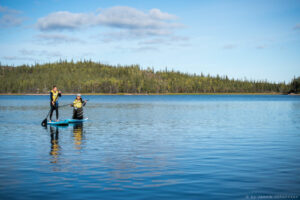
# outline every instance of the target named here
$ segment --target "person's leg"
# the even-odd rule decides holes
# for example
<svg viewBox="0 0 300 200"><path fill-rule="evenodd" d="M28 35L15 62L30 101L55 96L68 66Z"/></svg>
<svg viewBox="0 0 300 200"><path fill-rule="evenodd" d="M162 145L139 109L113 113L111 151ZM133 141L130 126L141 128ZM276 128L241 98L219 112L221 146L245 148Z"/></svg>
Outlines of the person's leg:
<svg viewBox="0 0 300 200"><path fill-rule="evenodd" d="M56 113L56 119L58 122L59 119L59 115L58 106L55 107Z"/></svg>
<svg viewBox="0 0 300 200"><path fill-rule="evenodd" d="M52 116L54 109L53 105L50 105L50 110L51 108L50 113L50 121L52 121Z"/></svg>
<svg viewBox="0 0 300 200"><path fill-rule="evenodd" d="M83 109L81 108L80 107L77 111L77 119L83 119Z"/></svg>
<svg viewBox="0 0 300 200"><path fill-rule="evenodd" d="M73 109L73 114L72 119L76 119L76 115L77 115L76 109Z"/></svg>

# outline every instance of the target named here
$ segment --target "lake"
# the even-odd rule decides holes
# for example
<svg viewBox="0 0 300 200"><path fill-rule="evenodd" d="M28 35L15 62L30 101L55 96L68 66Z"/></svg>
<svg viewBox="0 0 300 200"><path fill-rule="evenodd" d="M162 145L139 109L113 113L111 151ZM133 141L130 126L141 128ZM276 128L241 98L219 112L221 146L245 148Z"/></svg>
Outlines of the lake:
<svg viewBox="0 0 300 200"><path fill-rule="evenodd" d="M127 199L238 199L300 199L300 96L268 95L198 95L104 96L83 96L88 102L84 109L84 115L90 119L82 124L71 125L64 127L42 127L41 123L49 111L49 96L0 96L0 199ZM60 119L72 118L72 107L60 107ZM63 96L59 101L62 106L74 101L75 96Z"/></svg>

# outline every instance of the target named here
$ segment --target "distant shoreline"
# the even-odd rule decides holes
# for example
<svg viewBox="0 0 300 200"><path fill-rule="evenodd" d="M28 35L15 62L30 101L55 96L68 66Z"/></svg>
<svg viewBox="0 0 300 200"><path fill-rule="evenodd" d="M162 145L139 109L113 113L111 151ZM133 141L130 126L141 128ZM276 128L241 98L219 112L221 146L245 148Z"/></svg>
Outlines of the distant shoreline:
<svg viewBox="0 0 300 200"><path fill-rule="evenodd" d="M279 93L81 93L81 95L95 95L100 96L117 95L121 95L128 96L132 95L134 96L159 95L287 95L287 94ZM23 96L21 95L27 96L25 95L32 96L42 96L49 95L49 93L38 93L40 94L34 93L0 93L0 95L18 95ZM74 96L78 93L62 93L63 95ZM296 96L300 95L300 94L289 94L290 95L296 95Z"/></svg>

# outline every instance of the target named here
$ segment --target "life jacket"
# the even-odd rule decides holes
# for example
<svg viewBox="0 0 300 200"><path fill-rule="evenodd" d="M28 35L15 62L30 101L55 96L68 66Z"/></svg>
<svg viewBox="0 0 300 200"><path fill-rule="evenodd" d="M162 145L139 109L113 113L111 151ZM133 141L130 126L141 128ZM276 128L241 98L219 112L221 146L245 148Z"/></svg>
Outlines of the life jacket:
<svg viewBox="0 0 300 200"><path fill-rule="evenodd" d="M51 90L52 95L52 99L55 103L56 102L58 98L58 93L59 95L58 91L54 92L55 91Z"/></svg>
<svg viewBox="0 0 300 200"><path fill-rule="evenodd" d="M82 100L81 99L77 100L79 99L75 99L74 103L73 101L74 108L82 108Z"/></svg>

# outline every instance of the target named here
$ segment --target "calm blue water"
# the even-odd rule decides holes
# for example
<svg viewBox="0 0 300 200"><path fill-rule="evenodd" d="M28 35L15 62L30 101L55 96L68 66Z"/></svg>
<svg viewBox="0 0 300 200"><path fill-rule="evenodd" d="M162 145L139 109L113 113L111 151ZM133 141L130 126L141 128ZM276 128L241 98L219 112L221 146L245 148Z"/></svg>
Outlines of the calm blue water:
<svg viewBox="0 0 300 200"><path fill-rule="evenodd" d="M43 128L40 124L47 114L49 107L48 96L0 96L0 199L146 199L268 199L272 198L283 199L300 199L300 96L289 96L198 95L194 96L86 96L89 101L84 111L89 121L81 125L58 128L54 127ZM69 107L61 107L60 119L71 118L73 110ZM74 96L63 96L60 100L60 105L72 103Z"/></svg>

